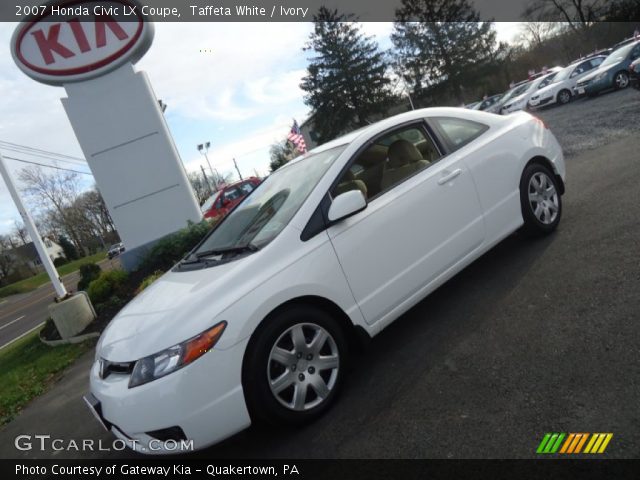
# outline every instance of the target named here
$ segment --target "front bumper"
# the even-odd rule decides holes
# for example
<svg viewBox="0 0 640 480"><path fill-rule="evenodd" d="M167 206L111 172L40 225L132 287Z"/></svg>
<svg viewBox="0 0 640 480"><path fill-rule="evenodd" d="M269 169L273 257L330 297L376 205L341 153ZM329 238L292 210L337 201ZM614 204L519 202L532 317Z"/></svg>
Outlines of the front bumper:
<svg viewBox="0 0 640 480"><path fill-rule="evenodd" d="M610 75L606 75L598 80L592 80L588 83L583 85L576 85L574 92L578 95L584 95L582 94L592 95L613 87L613 81Z"/></svg>
<svg viewBox="0 0 640 480"><path fill-rule="evenodd" d="M548 104L554 100L554 96L551 96L540 99L541 98L531 99L529 102L529 106L532 107L540 107Z"/></svg>
<svg viewBox="0 0 640 480"><path fill-rule="evenodd" d="M226 350L213 349L186 367L149 383L128 389L130 374L111 374L104 379L99 378L99 362L94 362L90 374L91 393L99 403L99 412L108 429L129 447L139 452L147 454L186 453L176 446L174 441L166 442L149 434L179 427L186 438L185 446L189 450L197 450L218 442L249 426L251 422L245 402L241 379L242 362L248 338Z"/></svg>

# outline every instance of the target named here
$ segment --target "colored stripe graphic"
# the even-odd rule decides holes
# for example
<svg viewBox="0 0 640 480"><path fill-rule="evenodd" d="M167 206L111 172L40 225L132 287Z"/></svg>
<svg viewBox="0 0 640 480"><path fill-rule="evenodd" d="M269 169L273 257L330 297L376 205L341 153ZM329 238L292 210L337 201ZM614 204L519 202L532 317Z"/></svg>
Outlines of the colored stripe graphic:
<svg viewBox="0 0 640 480"><path fill-rule="evenodd" d="M562 441L566 435L565 433L546 433L537 450L537 453L549 454L553 454L557 452L561 445Z"/></svg>
<svg viewBox="0 0 640 480"><path fill-rule="evenodd" d="M586 433L566 433L550 432L545 434L536 451L539 454L553 454L557 453L564 454L577 454L582 453L589 454L604 453L613 436L613 433L596 433L592 434Z"/></svg>
<svg viewBox="0 0 640 480"><path fill-rule="evenodd" d="M613 435L612 433L594 433L591 438L584 453L596 454L594 453L603 453L610 441Z"/></svg>

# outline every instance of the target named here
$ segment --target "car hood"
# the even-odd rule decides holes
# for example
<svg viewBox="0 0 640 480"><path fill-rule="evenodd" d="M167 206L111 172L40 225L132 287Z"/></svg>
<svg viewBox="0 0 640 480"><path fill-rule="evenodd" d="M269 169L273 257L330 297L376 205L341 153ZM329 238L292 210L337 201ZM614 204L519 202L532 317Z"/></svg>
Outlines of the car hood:
<svg viewBox="0 0 640 480"><path fill-rule="evenodd" d="M588 81L590 81L598 75L606 72L621 65L624 62L622 61L616 63L608 65L604 67L598 68L591 73L585 76L578 81L578 83L582 83Z"/></svg>
<svg viewBox="0 0 640 480"><path fill-rule="evenodd" d="M150 355L188 339L214 325L219 315L237 299L231 296L242 296L244 292L241 288L229 288L229 285L248 284L239 280L247 271L261 252L256 252L233 261L219 265L192 271L168 272L139 294L115 316L101 335L97 348L98 355L111 361L120 362L129 362Z"/></svg>

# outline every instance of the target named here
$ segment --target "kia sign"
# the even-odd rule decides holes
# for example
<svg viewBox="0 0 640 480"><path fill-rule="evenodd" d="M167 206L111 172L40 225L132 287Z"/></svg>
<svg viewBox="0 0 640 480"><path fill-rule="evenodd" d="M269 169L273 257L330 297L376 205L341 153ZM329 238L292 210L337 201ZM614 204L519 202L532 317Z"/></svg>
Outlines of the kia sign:
<svg viewBox="0 0 640 480"><path fill-rule="evenodd" d="M12 55L19 68L26 74L37 81L52 85L61 85L85 80L103 75L128 62L134 63L145 54L153 40L153 24L144 17L136 0L108 0L94 1L72 0L64 2L50 2L37 9L37 13L25 18L14 32L11 43Z"/></svg>

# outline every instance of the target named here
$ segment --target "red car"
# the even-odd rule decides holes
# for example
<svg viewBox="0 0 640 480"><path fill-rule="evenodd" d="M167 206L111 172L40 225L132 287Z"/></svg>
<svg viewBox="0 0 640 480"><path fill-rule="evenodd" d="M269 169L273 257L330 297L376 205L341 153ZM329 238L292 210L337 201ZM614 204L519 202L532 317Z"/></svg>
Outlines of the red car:
<svg viewBox="0 0 640 480"><path fill-rule="evenodd" d="M216 192L201 206L201 210L205 218L213 218L226 215L231 210L245 197L255 189L262 181L256 177L251 177L241 181L222 187L218 192Z"/></svg>

